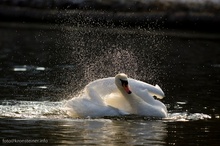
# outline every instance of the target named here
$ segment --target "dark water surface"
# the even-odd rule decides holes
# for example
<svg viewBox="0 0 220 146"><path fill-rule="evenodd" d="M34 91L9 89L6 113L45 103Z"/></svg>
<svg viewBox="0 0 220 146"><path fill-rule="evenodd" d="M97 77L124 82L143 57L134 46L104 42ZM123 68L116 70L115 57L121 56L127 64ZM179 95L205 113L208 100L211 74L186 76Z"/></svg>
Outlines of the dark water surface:
<svg viewBox="0 0 220 146"><path fill-rule="evenodd" d="M164 31L119 29L99 28L85 28L65 26L52 26L48 25L0 23L0 87L0 136L1 144L22 144L29 143L34 144L97 145L219 145L220 125L219 127L220 105L220 34L213 34L197 32ZM73 119L67 116L63 110L63 106L67 100L74 97L86 84L96 79L104 77L114 76L119 72L123 72L134 78L145 81L151 84L159 84L164 91L166 95L163 101L167 106L169 113L168 119L161 120L135 116L93 119Z"/></svg>

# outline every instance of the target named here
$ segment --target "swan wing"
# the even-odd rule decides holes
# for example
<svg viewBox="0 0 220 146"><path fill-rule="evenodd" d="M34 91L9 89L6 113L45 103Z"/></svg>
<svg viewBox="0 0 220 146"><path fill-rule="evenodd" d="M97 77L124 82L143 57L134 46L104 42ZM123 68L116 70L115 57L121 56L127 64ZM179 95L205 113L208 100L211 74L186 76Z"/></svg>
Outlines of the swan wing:
<svg viewBox="0 0 220 146"><path fill-rule="evenodd" d="M93 88L99 95L99 96L103 98L104 97L109 94L116 92L120 92L117 89L117 88L114 82L115 80L115 78L113 77L108 77L110 78L105 78L96 80L92 82L87 85L87 88Z"/></svg>
<svg viewBox="0 0 220 146"><path fill-rule="evenodd" d="M154 90L155 92L150 93L153 95L151 96L156 96L157 98L162 99L166 96L165 95L163 91L160 87L160 86L156 84L154 87L156 87L154 88L158 90Z"/></svg>
<svg viewBox="0 0 220 146"><path fill-rule="evenodd" d="M100 96L96 91L97 90L94 90L91 86L90 88L86 87L86 92L88 99L89 97L92 103L93 101L93 103L98 105L105 106L105 103L104 103L102 98Z"/></svg>
<svg viewBox="0 0 220 146"><path fill-rule="evenodd" d="M148 91L148 92L151 96L155 96L160 99L163 99L164 95L165 97L164 93L161 88L157 85L154 86L150 84L137 80L130 78L129 79L129 83L133 92L136 92L134 93L138 94L138 92ZM139 96L142 98L145 98L141 96Z"/></svg>
<svg viewBox="0 0 220 146"><path fill-rule="evenodd" d="M155 100L149 93L150 92L146 89L139 89L141 90L136 91L138 90L134 91L134 95L135 94L143 100L149 104L153 104Z"/></svg>

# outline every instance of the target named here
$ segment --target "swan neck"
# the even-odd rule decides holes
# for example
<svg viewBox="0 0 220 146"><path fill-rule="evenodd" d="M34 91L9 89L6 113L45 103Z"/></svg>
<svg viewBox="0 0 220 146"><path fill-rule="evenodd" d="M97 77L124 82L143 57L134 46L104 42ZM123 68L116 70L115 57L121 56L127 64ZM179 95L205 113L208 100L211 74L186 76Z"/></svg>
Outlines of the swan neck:
<svg viewBox="0 0 220 146"><path fill-rule="evenodd" d="M125 98L130 104L131 105L133 106L140 103L141 102L142 102L144 101L133 92L129 94L127 92L123 91L121 91L121 92Z"/></svg>

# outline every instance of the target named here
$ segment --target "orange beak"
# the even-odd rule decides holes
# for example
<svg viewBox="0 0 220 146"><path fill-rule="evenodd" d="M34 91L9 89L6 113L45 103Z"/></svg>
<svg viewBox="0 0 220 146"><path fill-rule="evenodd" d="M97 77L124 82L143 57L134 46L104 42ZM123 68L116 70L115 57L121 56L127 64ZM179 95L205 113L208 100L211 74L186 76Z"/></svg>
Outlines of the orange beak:
<svg viewBox="0 0 220 146"><path fill-rule="evenodd" d="M133 93L130 91L132 90L130 90L128 85L124 84L122 85L125 91L129 94Z"/></svg>

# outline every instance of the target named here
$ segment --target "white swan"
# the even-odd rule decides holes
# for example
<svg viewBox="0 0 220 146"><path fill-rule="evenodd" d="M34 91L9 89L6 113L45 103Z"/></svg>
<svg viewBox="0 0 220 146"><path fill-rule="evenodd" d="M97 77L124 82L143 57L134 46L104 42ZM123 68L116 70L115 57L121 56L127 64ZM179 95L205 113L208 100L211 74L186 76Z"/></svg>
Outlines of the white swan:
<svg viewBox="0 0 220 146"><path fill-rule="evenodd" d="M67 114L73 117L85 117L89 116L91 117L114 116L128 114L136 114L146 116L162 117L163 118L167 116L167 110L164 104L159 101L154 99L153 96L156 96L161 99L164 97L164 93L158 85L154 86L140 81L129 78L125 74L121 73L113 77L106 78L97 80L90 83L86 86L81 96L74 98L67 102L66 106L68 110Z"/></svg>
<svg viewBox="0 0 220 146"><path fill-rule="evenodd" d="M146 116L159 117L163 118L167 117L167 111L166 107L163 103L159 101L154 99L148 92L150 89L152 93L150 94L156 95L160 94L158 95L164 94L157 84L153 89L153 86L145 84L143 84L142 88L136 88L139 87L139 86L131 88L131 90L128 83L129 83L127 76L127 75L123 74L120 74L116 75L115 79L115 83L118 88L125 99L127 100L131 107L131 109L130 113L140 115ZM156 93L152 92L155 91Z"/></svg>

